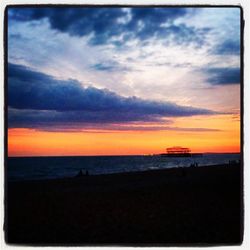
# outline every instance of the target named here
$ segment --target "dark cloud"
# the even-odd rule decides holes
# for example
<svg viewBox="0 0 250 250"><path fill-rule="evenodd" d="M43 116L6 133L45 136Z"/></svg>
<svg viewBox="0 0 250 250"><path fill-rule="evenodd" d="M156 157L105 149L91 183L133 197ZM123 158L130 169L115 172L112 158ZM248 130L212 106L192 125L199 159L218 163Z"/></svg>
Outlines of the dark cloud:
<svg viewBox="0 0 250 250"><path fill-rule="evenodd" d="M224 55L239 55L240 53L240 41L238 40L227 40L225 41L224 41L220 44L215 47L212 51L213 54Z"/></svg>
<svg viewBox="0 0 250 250"><path fill-rule="evenodd" d="M206 34L209 30L205 28L199 29L193 27L189 27L183 24L176 26L173 21L177 18L181 17L195 10L186 8L125 8L128 10L124 12L124 8L105 8L101 7L91 8L70 8L66 7L57 8L53 7L47 8L23 8L13 7L9 9L9 20L28 21L35 20L39 20L43 18L47 18L50 24L51 28L62 32L66 32L73 36L80 36L93 35L89 43L96 45L108 43L112 43L118 47L122 45L127 41L134 38L144 41L153 37L161 38L167 40L168 37L172 36L177 44L183 44L193 42L200 46L204 43ZM121 36L120 38L111 40L112 38Z"/></svg>
<svg viewBox="0 0 250 250"><path fill-rule="evenodd" d="M237 84L241 83L240 82L240 68L208 68L204 70L202 70L206 75L207 73L207 79L210 84L215 85Z"/></svg>
<svg viewBox="0 0 250 250"><path fill-rule="evenodd" d="M106 61L108 62L103 62L92 65L90 68L98 71L108 71L106 72L120 71L125 72L133 70L128 67L123 66L118 63L119 62L111 61Z"/></svg>
<svg viewBox="0 0 250 250"><path fill-rule="evenodd" d="M106 64L100 63L93 65L90 67L99 71L113 71L117 68L113 65Z"/></svg>
<svg viewBox="0 0 250 250"><path fill-rule="evenodd" d="M164 120L164 123L158 118L151 118L151 121L149 116L145 115L143 121L142 116L138 116L138 121L141 125L135 125L134 122L136 122L136 117L131 113L132 117L128 112L126 120L124 115L118 115L112 116L108 113L102 113L98 114L78 112L64 112L48 111L20 110L9 108L8 112L9 114L9 128L30 128L54 132L80 132L78 131L87 132L96 131L100 130L109 132L110 131L167 131L171 130L183 132L216 132L220 131L219 129L201 128L192 128L165 126L172 123L172 120ZM159 126L144 126L149 122L158 122L164 124ZM131 118L133 118L133 122L131 122Z"/></svg>
<svg viewBox="0 0 250 250"><path fill-rule="evenodd" d="M133 112L122 112L118 113L111 110L109 111L65 111L43 110L39 110L15 109L9 108L9 127L41 127L50 125L53 126L63 125L66 126L70 126L74 125L79 127L83 125L85 126L88 124L97 124L122 123L126 123L138 121L152 122L156 122L161 120L159 115L152 115Z"/></svg>
<svg viewBox="0 0 250 250"><path fill-rule="evenodd" d="M117 94L106 89L99 89L91 87L85 88L77 81L73 80L58 80L48 75L34 71L26 67L20 65L8 64L8 105L10 109L9 116L9 127L17 127L21 125L25 126L29 123L31 127L37 125L43 126L50 123L54 125L61 124L104 123L143 121L161 121L163 117L172 117L187 116L217 114L210 110L178 105L173 103L152 101L146 100L136 97L124 97Z"/></svg>

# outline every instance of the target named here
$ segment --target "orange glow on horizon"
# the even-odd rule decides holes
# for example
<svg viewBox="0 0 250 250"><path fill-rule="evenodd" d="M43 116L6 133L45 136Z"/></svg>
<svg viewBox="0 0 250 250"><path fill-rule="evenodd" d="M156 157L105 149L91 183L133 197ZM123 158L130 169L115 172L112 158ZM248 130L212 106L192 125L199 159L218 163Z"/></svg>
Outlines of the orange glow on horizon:
<svg viewBox="0 0 250 250"><path fill-rule="evenodd" d="M177 146L182 146L189 147L194 152L216 152L220 153L227 152L240 152L240 124L238 120L233 120L231 116L226 115L222 116L216 116L181 118L176 118L173 127L196 128L218 129L218 131L186 131L176 130L154 131L100 131L76 132L51 132L22 128L8 129L8 156L55 156L78 155L131 155L154 154L163 153L166 147Z"/></svg>

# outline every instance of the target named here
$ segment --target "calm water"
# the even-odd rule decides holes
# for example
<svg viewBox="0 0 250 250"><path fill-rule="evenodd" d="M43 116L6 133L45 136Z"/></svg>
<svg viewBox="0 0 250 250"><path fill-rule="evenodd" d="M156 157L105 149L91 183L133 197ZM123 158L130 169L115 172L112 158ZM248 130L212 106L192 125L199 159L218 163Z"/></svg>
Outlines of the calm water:
<svg viewBox="0 0 250 250"><path fill-rule="evenodd" d="M174 157L169 158L157 156L99 156L71 157L20 157L8 158L7 165L7 175L9 180L47 179L50 179L68 177L73 177L81 170L87 170L92 175L123 172L139 171L143 171L155 169L163 169L175 167L187 167L196 162L200 165L210 165L227 163L231 160L240 160L240 154L205 154L201 157L180 157L182 158Z"/></svg>

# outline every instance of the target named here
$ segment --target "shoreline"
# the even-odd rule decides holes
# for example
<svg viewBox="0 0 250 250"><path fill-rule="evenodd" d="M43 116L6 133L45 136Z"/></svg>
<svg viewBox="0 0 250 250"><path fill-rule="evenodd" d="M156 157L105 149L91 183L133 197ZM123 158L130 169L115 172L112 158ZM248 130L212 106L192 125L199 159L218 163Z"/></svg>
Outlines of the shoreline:
<svg viewBox="0 0 250 250"><path fill-rule="evenodd" d="M102 244L113 245L156 245L160 244L167 245L207 245L239 245L242 240L242 210L241 169L240 164L224 165L177 168L168 169L85 176L77 178L52 179L48 180L6 181L6 213L5 222L6 242L13 244L22 244L49 245L54 244L73 245L98 245Z"/></svg>
<svg viewBox="0 0 250 250"><path fill-rule="evenodd" d="M240 167L240 162L237 162L232 164L226 163L228 164L222 164L200 165L195 167L196 166L184 166L178 167L178 166L166 168L158 169L137 170L133 171L121 172L106 173L100 174L91 174L90 170L88 176L83 175L83 176L79 178L89 178L98 177L103 176L101 177L110 176L120 176L125 175L123 176L132 175L137 175L149 173L163 173L172 172L176 170L178 171L182 171L186 169L192 169L208 168L213 167L211 168L218 167L229 167L232 165L239 165ZM8 180L8 178L6 178L6 182L11 182L9 183L16 182L20 182L18 183L25 182L29 182L58 181L65 181L69 180L76 179L79 177L75 176L79 173L77 172L76 171L74 176L70 176L57 178L49 178L29 179L24 179Z"/></svg>

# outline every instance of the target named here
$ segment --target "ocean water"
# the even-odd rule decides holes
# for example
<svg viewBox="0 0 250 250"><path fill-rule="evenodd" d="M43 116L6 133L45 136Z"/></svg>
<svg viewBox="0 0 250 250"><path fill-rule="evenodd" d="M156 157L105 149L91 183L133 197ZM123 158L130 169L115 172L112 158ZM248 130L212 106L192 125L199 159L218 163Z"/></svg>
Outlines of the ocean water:
<svg viewBox="0 0 250 250"><path fill-rule="evenodd" d="M197 162L199 166L223 164L233 160L240 161L240 154L205 154L200 157L172 157L150 156L83 156L61 157L9 157L6 166L6 172L8 180L21 180L50 179L72 177L76 175L81 169L85 171L88 170L90 175L95 175L111 173L116 173L138 171L143 171L157 169L163 169L177 167L188 167L195 162Z"/></svg>

